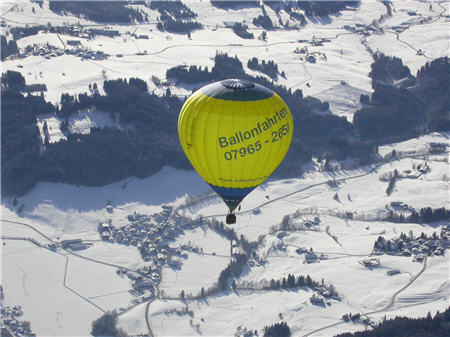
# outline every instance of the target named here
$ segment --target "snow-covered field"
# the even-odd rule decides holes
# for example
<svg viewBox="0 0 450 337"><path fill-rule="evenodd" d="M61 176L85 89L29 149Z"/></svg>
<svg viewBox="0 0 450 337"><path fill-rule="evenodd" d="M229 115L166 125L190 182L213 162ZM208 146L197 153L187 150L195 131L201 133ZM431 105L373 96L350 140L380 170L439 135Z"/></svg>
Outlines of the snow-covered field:
<svg viewBox="0 0 450 337"><path fill-rule="evenodd" d="M392 201L402 201L414 207L431 206L435 208L448 206L448 166L445 154L437 157L438 161L427 161L432 171L416 179L399 180L391 196L385 196L386 182L379 181L379 175L395 169L401 171L424 160L407 158L383 164L377 168L362 168L335 173L309 172L303 178L267 182L250 194L245 200L235 228L237 234L252 240L265 236L256 253L266 257L267 264L250 266L238 281L246 282L276 279L292 274L310 275L313 279L334 285L344 300L334 301L327 308L310 304L310 290L274 291L241 291L212 296L202 300L156 299L149 307L150 324L155 335L195 335L199 331L204 335L233 335L238 326L261 330L266 325L285 320L296 335L303 335L323 326L336 323L344 313L380 311L387 306L393 294L407 284L423 267L409 257L380 256L380 267L370 270L357 263L370 254L375 241L380 234L389 239L411 231L417 236L423 232L428 235L439 229L439 224L394 224L380 221L346 220L333 216L337 211L348 210L369 217L374 216ZM66 253L55 253L35 246L28 242L5 239L2 254L5 303L20 304L36 332L42 335L87 335L92 321L102 314L101 310L110 310L130 306L130 282L115 273L116 268L98 263L104 262L135 270L145 264L135 247L92 241L93 246L77 253L98 262L88 261ZM205 194L210 189L194 173L166 168L155 176L144 180L135 179L98 188L90 188L43 182L17 202L24 205L20 217L7 207L9 201L2 205L2 219L29 224L54 240L76 238L98 241L97 224L109 218L115 225L127 224L126 216L134 212L151 214L160 210L160 205L182 205L186 193L192 196ZM229 263L230 245L228 240L205 227L186 231L173 242L173 247L189 244L202 250L197 253L189 252L179 271L163 266L159 288L163 295L178 298L182 290L187 294L198 295L203 286L206 290L215 283L220 272ZM429 257L426 270L412 285L399 295L391 309L370 316L375 320L400 313L415 316L424 315L429 311L443 310L448 304L448 255L441 257ZM271 226L279 224L285 214L293 214L298 210L305 210L294 221L312 220L318 215L321 221L308 231L291 231L284 238L285 252L273 248L279 241L279 231L269 234ZM222 221L225 206L215 198L179 210L189 217L213 216ZM146 303L121 314L119 321L121 326L130 333L145 333L147 329L144 317ZM31 237L43 244L49 241L28 227L10 222L3 222L2 230L5 237ZM392 145L405 151L410 151L427 141L444 142L449 138L446 132ZM313 335L328 336L339 332L363 329L361 324L341 324ZM325 255L321 262L306 264L304 256L295 252L300 246ZM164 312L187 305L193 316ZM114 207L112 214L105 210L106 200L111 200ZM331 179L341 182L337 187L330 187L327 183ZM385 271L398 269L400 274L388 276ZM78 309L84 312L76 317L77 325L71 320ZM144 193L166 189L166 194ZM67 259L67 274L65 283L71 290L63 287ZM333 199L335 192L341 197L341 203ZM46 315L41 315L44 302Z"/></svg>
<svg viewBox="0 0 450 337"><path fill-rule="evenodd" d="M261 291L242 290L217 294L200 299L179 299L180 292L195 295L217 283L220 272L229 264L232 244L226 237L205 226L185 230L170 243L171 248L186 245L198 247L199 251L186 251L180 269L161 266L161 282L155 286L157 297L133 307L130 280L116 272L119 267L135 270L148 264L141 256L137 247L101 242L97 228L99 224L108 222L117 227L129 224L128 215L136 213L149 215L160 212L168 205L176 207L178 214L191 218L224 221L225 205L215 197L182 207L190 197L204 196L212 190L196 173L166 167L148 179L131 178L105 186L92 188L56 183L40 183L30 192L16 199L2 199L2 283L6 305L20 305L34 332L40 336L88 336L92 322L108 310L120 310L119 326L132 335L148 333L146 314L154 336L232 336L240 327L261 332L265 326L285 320L294 335L332 336L337 333L364 329L366 325L346 323L340 320L344 313L368 313L375 321L400 314L415 317L447 308L449 299L449 255L428 257L425 264L412 261L411 257L381 255L379 268L362 267L360 260L368 257L378 236L390 239L409 232L431 234L444 224L389 223L378 219L392 202L402 202L417 209L427 206L434 208L448 207L448 153L417 158L428 149L430 141L448 144L450 133L443 132L380 147L378 152L383 156L394 150L404 156L392 161L334 172L321 172L314 166L298 178L281 180L271 179L252 192L243 202L234 230L251 242L262 239L256 252L266 263L249 265L237 281L248 282L282 278L290 274L309 275L315 280L334 285L342 300L331 300L330 305L319 306L310 303L311 289ZM52 102L59 102L62 93L76 94L89 91L89 84L97 83L100 93L104 79L139 77L146 81L151 91L162 94L167 88L156 86L150 78L155 76L164 81L167 69L180 64L211 67L217 51L239 56L246 69L247 60L255 56L262 60L274 60L287 78L278 77L277 82L330 103L330 112L351 119L360 105L359 96L372 93L369 73L372 59L361 35L345 30L344 25L371 24L376 20L385 33L371 34L364 39L371 50L400 57L414 74L426 61L449 54L448 2L394 1L392 17L386 16L386 8L381 2L366 0L358 9L321 19L308 18L308 23L299 29L267 31L267 41L256 39L263 31L250 22L263 12L255 7L239 11L218 9L200 1L186 1L205 27L188 37L156 30L157 12L146 8L152 23L132 26L111 26L120 32L120 37L79 38L81 47L110 54L105 60L83 59L75 55L39 56L4 60L1 71L20 70L28 83L46 83L45 97ZM94 23L71 16L59 16L49 10L47 0L42 7L28 1L2 1L2 35L9 27L51 23L57 25ZM69 132L87 133L91 127L123 127L108 113L101 111L84 111L69 119ZM17 41L20 49L35 44L63 48L70 36L40 33ZM52 115L38 115L38 125L44 142L43 124L47 123L49 142L56 142L67 137L60 129L62 120ZM36 246L77 238L89 241L90 247L75 254L59 248L55 251ZM288 231L281 240L276 228L287 214L298 224L318 217L320 221L307 230ZM256 37L252 40L242 39L224 26L224 22L246 22ZM397 169L402 175L390 196L386 194L387 182L379 179ZM320 262L305 264L305 256L296 252L300 246L324 255ZM304 47L318 55L316 63L310 63L293 51ZM171 84L171 92L182 95L190 94L190 86ZM277 14L269 6L265 6L274 24L278 24ZM419 174L416 167L426 161L430 170ZM345 212L354 212L353 221L336 216ZM138 39L129 34L136 29L136 35L147 34L150 39ZM399 274L388 276L385 271L399 269ZM321 45L314 45L313 40L328 39ZM285 12L280 13L282 21L290 19ZM320 331L315 330L336 323L340 324ZM412 285L393 296L413 280ZM286 249L275 249L280 242Z"/></svg>

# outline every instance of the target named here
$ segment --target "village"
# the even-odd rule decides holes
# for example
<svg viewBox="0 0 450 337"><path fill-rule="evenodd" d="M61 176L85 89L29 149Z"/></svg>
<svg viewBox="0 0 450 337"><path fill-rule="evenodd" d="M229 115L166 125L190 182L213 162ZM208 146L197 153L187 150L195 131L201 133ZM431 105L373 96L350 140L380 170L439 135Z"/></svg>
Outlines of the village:
<svg viewBox="0 0 450 337"><path fill-rule="evenodd" d="M112 55L99 50L94 51L89 47L83 45L83 41L93 40L98 36L106 36L112 38L122 35L118 30L113 30L108 27L98 28L86 28L76 25L69 25L64 27L40 26L30 28L16 27L11 30L11 34L14 41L31 35L35 35L41 33L52 33L56 34L60 46L53 45L49 43L35 43L19 50L17 55L12 57L17 57L21 59L31 56L41 56L48 59L64 55L73 55L81 58L81 60L104 60ZM145 34L136 34L136 28L134 32L128 31L124 34L131 39L149 39L149 36ZM147 51L135 53L137 55L146 55ZM123 57L123 54L117 52L116 57ZM21 64L17 66L21 69Z"/></svg>
<svg viewBox="0 0 450 337"><path fill-rule="evenodd" d="M2 285L0 285L0 304L1 330L0 335L4 337L35 337L36 335L31 330L31 326L30 322L21 320L20 318L23 314L22 307L19 305L11 306L7 306L3 305L4 294Z"/></svg>
<svg viewBox="0 0 450 337"><path fill-rule="evenodd" d="M191 245L184 244L177 247L172 247L168 244L174 241L185 230L193 229L201 225L201 221L194 221L183 218L177 214L171 206L163 206L163 211L152 215L134 214L128 216L129 224L119 227L115 227L110 220L98 225L99 234L102 240L119 244L136 246L138 249L144 261L149 262L143 267L138 269L134 272L129 270L121 269L117 270L118 275L127 276L132 282L133 290L129 291L135 298L131 301L135 304L155 296L155 287L161 282L161 268L166 265L175 270L181 269L183 260L188 258L187 251L201 253L202 249Z"/></svg>
<svg viewBox="0 0 450 337"><path fill-rule="evenodd" d="M411 231L406 235L405 233L401 233L399 238L387 240L380 235L374 245L373 255L380 255L384 254L402 256L412 256L414 261L420 262L427 256L441 256L445 254L445 250L450 247L450 225L441 226L440 234L439 235L435 232L430 236L423 233L419 237L414 237Z"/></svg>

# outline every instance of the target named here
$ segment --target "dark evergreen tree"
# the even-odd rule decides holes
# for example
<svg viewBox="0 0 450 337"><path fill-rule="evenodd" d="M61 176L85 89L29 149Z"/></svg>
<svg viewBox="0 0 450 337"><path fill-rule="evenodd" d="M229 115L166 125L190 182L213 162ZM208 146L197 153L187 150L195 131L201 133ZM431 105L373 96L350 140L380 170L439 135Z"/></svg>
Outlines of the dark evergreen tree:
<svg viewBox="0 0 450 337"><path fill-rule="evenodd" d="M264 329L264 337L287 337L291 336L291 332L289 327L286 322L282 322L280 323L276 323L270 326L266 326Z"/></svg>
<svg viewBox="0 0 450 337"><path fill-rule="evenodd" d="M102 316L96 320L92 324L92 329L91 334L96 337L106 337L104 336L113 337L129 337L123 330L116 327L117 317L117 313L114 311L111 312L109 311Z"/></svg>
<svg viewBox="0 0 450 337"><path fill-rule="evenodd" d="M7 57L9 56L18 54L18 48L15 40L13 40L7 41L6 36L2 35L1 36L1 42L0 46L1 56L1 60L3 60Z"/></svg>
<svg viewBox="0 0 450 337"><path fill-rule="evenodd" d="M71 13L79 17L85 17L90 20L98 22L111 23L133 23L133 21L144 22L144 18L141 12L127 6L128 2L126 1L66 1L50 0L49 5L49 9L54 12L60 14L67 12Z"/></svg>
<svg viewBox="0 0 450 337"><path fill-rule="evenodd" d="M336 335L334 337L374 337L385 336L408 337L433 337L450 336L450 308L448 308L442 313L437 312L434 317L429 312L425 318L420 318L396 317L393 319L385 319L371 330L362 331L351 333L347 333Z"/></svg>

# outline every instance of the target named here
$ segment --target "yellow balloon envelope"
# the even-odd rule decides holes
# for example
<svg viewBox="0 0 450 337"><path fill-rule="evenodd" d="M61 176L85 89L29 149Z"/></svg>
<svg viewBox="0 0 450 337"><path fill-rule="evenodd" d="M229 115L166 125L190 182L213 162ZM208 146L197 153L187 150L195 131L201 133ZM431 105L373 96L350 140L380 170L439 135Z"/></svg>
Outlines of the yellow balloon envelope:
<svg viewBox="0 0 450 337"><path fill-rule="evenodd" d="M183 106L178 119L178 133L182 147L193 167L200 175L223 199L231 211L237 207L244 197L260 184L265 181L281 162L286 154L290 145L293 133L293 121L291 113L287 105L277 94L261 85L244 80L231 79L213 83L205 86L193 93L187 100Z"/></svg>

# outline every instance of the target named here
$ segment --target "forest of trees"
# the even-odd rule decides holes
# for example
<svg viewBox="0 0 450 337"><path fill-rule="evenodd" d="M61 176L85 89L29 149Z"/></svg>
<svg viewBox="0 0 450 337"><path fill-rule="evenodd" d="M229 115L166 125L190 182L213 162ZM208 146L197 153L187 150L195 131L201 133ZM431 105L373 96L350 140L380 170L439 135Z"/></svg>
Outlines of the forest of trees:
<svg viewBox="0 0 450 337"><path fill-rule="evenodd" d="M103 85L105 95L94 94L62 95L60 105L55 106L45 101L43 96L24 93L27 87L23 77L19 72L9 71L2 75L2 195L20 195L27 192L39 181L65 182L79 185L98 186L116 181L132 175L142 178L157 172L164 165L187 169L191 167L183 153L177 137L177 119L184 100L170 94L159 96L149 93L146 82L137 78L105 81ZM310 97L304 97L301 90L292 90L277 84L262 76L257 77L246 74L241 60L218 52L211 69L194 66L170 68L165 77L201 86L206 83L227 78L242 78L261 84L278 93L289 106L293 115L295 132L287 156L274 174L283 177L301 173L301 166L311 160L313 155L326 160L332 159L359 158L361 164L369 163L373 157L377 144L389 142L400 137L404 139L417 135L423 124L432 120L435 129L449 129L445 103L448 99L448 58L434 60L420 69L414 89L377 84L374 93L355 114L353 125L342 117L330 114L318 114L314 111L327 111L329 104ZM70 115L85 109L106 111L118 117L126 128L93 128L90 134L71 134L67 132ZM62 126L68 138L55 143L42 143L36 124L36 116L43 113L53 113L62 118ZM424 100L426 95L436 95L437 105ZM375 61L372 69L378 69ZM401 68L401 63L394 61Z"/></svg>
<svg viewBox="0 0 450 337"><path fill-rule="evenodd" d="M393 319L385 319L371 330L367 330L358 332L335 335L334 337L379 337L384 336L407 337L433 337L450 336L450 307L441 313L437 312L433 318L429 311L425 318L419 318L397 317Z"/></svg>
<svg viewBox="0 0 450 337"><path fill-rule="evenodd" d="M264 333L263 337L289 337L291 336L291 332L289 327L287 323L285 322L279 322L281 323L276 323L272 325L264 327Z"/></svg>
<svg viewBox="0 0 450 337"><path fill-rule="evenodd" d="M115 311L108 311L102 316L96 320L92 324L92 328L91 335L95 337L126 337L130 336L122 329L116 327L118 315Z"/></svg>
<svg viewBox="0 0 450 337"><path fill-rule="evenodd" d="M301 275L297 277L292 274L288 274L288 276L284 277L280 280L270 279L270 285L264 288L265 289L275 290L282 289L290 289L298 287L307 287L311 289L320 286L320 283L311 279L312 278L308 275L305 277Z"/></svg>
<svg viewBox="0 0 450 337"><path fill-rule="evenodd" d="M174 33L182 34L186 33L189 34L193 31L202 29L202 23L190 20L198 16L193 11L180 1L152 1L146 5L153 10L157 10L161 14L158 20L157 27L159 30Z"/></svg>
<svg viewBox="0 0 450 337"><path fill-rule="evenodd" d="M19 52L16 42L13 40L7 41L6 36L2 35L1 36L1 46L0 44L1 59L2 61L9 56L13 55L17 55Z"/></svg>
<svg viewBox="0 0 450 337"><path fill-rule="evenodd" d="M411 91L417 95L425 105L427 114L427 125L429 131L442 131L450 129L450 119L449 110L450 104L449 83L450 79L448 75L450 72L450 65L448 57L442 57L427 63L418 70L416 77L416 83Z"/></svg>
<svg viewBox="0 0 450 337"><path fill-rule="evenodd" d="M230 279L233 277L237 277L241 274L243 266L247 264L248 259L247 255L243 254L237 254L235 257L228 265L220 274L218 280L218 288L221 290L225 290L229 289L230 285Z"/></svg>
<svg viewBox="0 0 450 337"><path fill-rule="evenodd" d="M170 1L164 1L154 0L150 2L149 1L148 5L150 9L157 10L162 14L170 15L175 18L182 19L186 19L198 17L196 13L195 13L183 3L179 0L175 1L174 0Z"/></svg>
<svg viewBox="0 0 450 337"><path fill-rule="evenodd" d="M269 16L265 15L259 15L258 17L254 18L253 19L253 25L261 27L267 30L273 29L273 24Z"/></svg>
<svg viewBox="0 0 450 337"><path fill-rule="evenodd" d="M211 5L212 5L218 8L225 9L236 9L250 7L255 7L259 6L259 0L225 0L227 1L221 0L210 0Z"/></svg>
<svg viewBox="0 0 450 337"><path fill-rule="evenodd" d="M278 67L276 63L272 60L270 60L267 62L263 59L260 64L259 60L255 57L252 58L247 61L247 67L252 70L260 71L268 76L273 79L276 79L278 76ZM282 75L283 76L284 72Z"/></svg>
<svg viewBox="0 0 450 337"><path fill-rule="evenodd" d="M247 39L253 39L254 37L253 33L249 32L248 30L248 26L244 24L237 22L232 26L232 29L234 33L242 38Z"/></svg>
<svg viewBox="0 0 450 337"><path fill-rule="evenodd" d="M165 31L173 33L186 33L188 34L193 31L198 30L202 28L202 24L198 22L189 20L185 21L171 18L171 17L161 15L161 21L157 23L157 28L162 31Z"/></svg>
<svg viewBox="0 0 450 337"><path fill-rule="evenodd" d="M402 214L398 214L392 211L388 215L385 219L387 221L399 223L430 223L438 221L450 221L450 209L443 207L434 209L430 207L422 207L419 211L413 210L407 217Z"/></svg>
<svg viewBox="0 0 450 337"><path fill-rule="evenodd" d="M124 23L143 22L147 19L141 12L126 6L130 2L124 1L66 1L50 0L49 5L50 10L59 14L64 14L64 12L69 12L76 16L83 17L96 22L113 23Z"/></svg>
<svg viewBox="0 0 450 337"><path fill-rule="evenodd" d="M351 7L355 7L359 6L360 1L304 1L298 0L300 1L296 1L294 6L304 11L307 16L316 17L326 16L337 13L344 9L348 6Z"/></svg>
<svg viewBox="0 0 450 337"><path fill-rule="evenodd" d="M437 59L428 63L418 71L417 80L410 73L409 69L403 65L400 59L379 54L372 66L370 74L374 91L371 98L365 95L361 97L362 108L355 112L353 122L362 141L371 141L377 143L384 143L412 138L426 131L440 131L450 129L448 110L449 98L449 80L448 75L450 67L447 57Z"/></svg>
<svg viewBox="0 0 450 337"><path fill-rule="evenodd" d="M411 74L409 68L405 66L400 58L393 56L387 56L383 54L377 53L374 55L375 61L371 66L371 71L368 76L372 79L372 88L375 89L378 85L387 86L405 87L401 84L414 84L415 78Z"/></svg>
<svg viewBox="0 0 450 337"><path fill-rule="evenodd" d="M1 118L1 161L2 195L23 194L33 187L39 178L36 167L39 160L40 154L41 139L37 125L36 115L46 113L55 113L54 106L46 102L42 96L35 96L21 93L25 88L25 81L20 72L8 71L2 75L1 82L2 109Z"/></svg>
<svg viewBox="0 0 450 337"><path fill-rule="evenodd" d="M113 182L132 175L143 178L157 172L164 165L188 169L190 166L182 151L177 138L176 121L183 102L179 98L171 96L158 96L148 93L146 83L138 79L105 81L104 86L105 96L81 94L76 96L63 95L60 109L47 102L42 96L35 96L21 93L25 85L23 77L17 72L9 71L2 76L2 113L1 117L2 135L2 195L21 195L33 187L37 181L58 181L81 185L98 186ZM121 122L133 126L124 130L107 127L102 129L92 128L90 134L68 134L67 139L45 145L44 151L40 151L43 146L37 126L36 115L44 113L53 113L67 120L72 114L86 107L110 112L119 116Z"/></svg>

